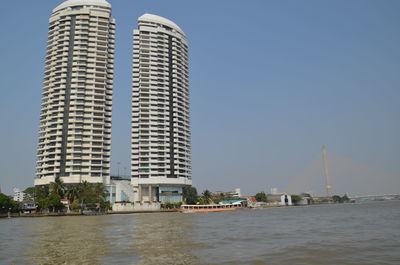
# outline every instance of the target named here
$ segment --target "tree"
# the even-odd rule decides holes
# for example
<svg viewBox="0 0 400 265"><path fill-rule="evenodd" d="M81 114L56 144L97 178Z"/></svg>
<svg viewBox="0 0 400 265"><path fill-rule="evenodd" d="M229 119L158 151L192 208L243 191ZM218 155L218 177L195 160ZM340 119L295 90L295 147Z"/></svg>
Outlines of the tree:
<svg viewBox="0 0 400 265"><path fill-rule="evenodd" d="M23 192L24 192L24 199L28 201L35 201L36 187L30 187L26 188Z"/></svg>
<svg viewBox="0 0 400 265"><path fill-rule="evenodd" d="M100 202L100 210L103 211L107 211L112 209L110 201L104 201L106 200Z"/></svg>
<svg viewBox="0 0 400 265"><path fill-rule="evenodd" d="M341 197L342 196L336 195L332 196L332 198L333 202L338 203L342 203L350 201L350 200L346 194L345 195Z"/></svg>
<svg viewBox="0 0 400 265"><path fill-rule="evenodd" d="M70 208L71 209L74 211L76 211L80 209L80 204L78 199L76 199L71 203Z"/></svg>
<svg viewBox="0 0 400 265"><path fill-rule="evenodd" d="M346 194L342 197L342 201L345 202L349 202L350 200Z"/></svg>
<svg viewBox="0 0 400 265"><path fill-rule="evenodd" d="M183 193L183 199L186 203L187 204L196 204L198 201L197 189L196 188L192 186L187 186L189 187L184 187L182 191Z"/></svg>
<svg viewBox="0 0 400 265"><path fill-rule="evenodd" d="M6 195L2 193L0 193L0 212L9 212L9 211L13 212L18 211L19 207L19 203L14 201L11 197Z"/></svg>
<svg viewBox="0 0 400 265"><path fill-rule="evenodd" d="M336 195L332 196L332 198L333 202L338 203L342 203L342 199L339 195Z"/></svg>
<svg viewBox="0 0 400 265"><path fill-rule="evenodd" d="M295 204L301 201L302 199L302 197L298 195L291 195L292 204L293 203Z"/></svg>
<svg viewBox="0 0 400 265"><path fill-rule="evenodd" d="M34 200L37 204L39 209L41 210L45 210L49 208L49 205L50 203L48 198L49 194L49 186L47 185L45 186L35 186L34 189Z"/></svg>
<svg viewBox="0 0 400 265"><path fill-rule="evenodd" d="M75 202L73 201L78 200L79 194L79 190L77 185L72 185L67 187L65 194L66 197L70 203Z"/></svg>
<svg viewBox="0 0 400 265"><path fill-rule="evenodd" d="M85 181L84 181L78 184L77 183L78 197L81 204L89 202L91 202L92 193L91 190L91 185L89 182Z"/></svg>
<svg viewBox="0 0 400 265"><path fill-rule="evenodd" d="M74 210L89 208L95 209L106 210L110 209L110 204L105 200L108 195L108 192L105 186L101 183L90 183L86 181L76 184L65 185L58 176L50 185L30 187L25 190L26 193L29 198L37 203L39 209L44 210L49 209L53 211L63 210L64 206L61 202L61 198L67 198L70 204L70 208Z"/></svg>
<svg viewBox="0 0 400 265"><path fill-rule="evenodd" d="M255 200L256 198L257 202L267 202L267 197L265 193L266 192L260 192L255 195Z"/></svg>
<svg viewBox="0 0 400 265"><path fill-rule="evenodd" d="M65 207L64 206L61 202L61 198L60 195L52 193L51 193L48 198L49 207L53 208L53 212L60 210L61 210Z"/></svg>
<svg viewBox="0 0 400 265"><path fill-rule="evenodd" d="M38 210L43 210L48 209L50 203L48 199L49 193L49 186L45 185L47 186L37 186L29 187L24 190L26 200L33 201L38 205Z"/></svg>
<svg viewBox="0 0 400 265"><path fill-rule="evenodd" d="M50 183L50 191L52 194L56 194L60 196L60 198L63 198L64 196L65 190L66 188L62 180L58 175L55 179L55 181Z"/></svg>
<svg viewBox="0 0 400 265"><path fill-rule="evenodd" d="M83 182L76 185L77 194L75 198L79 200L82 210L83 209L89 205L96 205L96 208L102 210L108 210L109 206L106 202L106 197L108 196L108 192L104 184L100 183L92 184L94 183L88 183L87 181L83 181Z"/></svg>
<svg viewBox="0 0 400 265"><path fill-rule="evenodd" d="M212 195L210 191L206 189L207 190L204 190L202 194L203 200L204 203L207 204L211 203L212 201Z"/></svg>
<svg viewBox="0 0 400 265"><path fill-rule="evenodd" d="M103 183L95 183L93 189L94 195L97 199L99 201L103 201L109 194L109 193L106 189L106 188Z"/></svg>

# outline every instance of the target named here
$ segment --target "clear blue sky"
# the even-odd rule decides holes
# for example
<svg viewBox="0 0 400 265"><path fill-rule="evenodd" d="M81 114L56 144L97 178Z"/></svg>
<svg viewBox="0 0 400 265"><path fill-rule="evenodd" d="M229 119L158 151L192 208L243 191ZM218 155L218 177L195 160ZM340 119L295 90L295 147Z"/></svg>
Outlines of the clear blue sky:
<svg viewBox="0 0 400 265"><path fill-rule="evenodd" d="M331 151L400 175L400 1L345 0L341 1L255 1L212 0L194 1L151 1L110 0L117 23L113 118L112 172L116 172L120 161L120 172L130 172L130 116L132 31L137 25L137 18L144 13L151 13L166 17L177 23L187 34L190 47L190 73L193 181L198 190L230 190L239 186L246 195L274 187L283 188L313 160L320 151L321 144L326 144ZM36 148L48 21L52 9L62 2L58 0L3 1L0 19L1 34L0 89L0 186L3 192L10 193L13 187L24 188L33 184Z"/></svg>

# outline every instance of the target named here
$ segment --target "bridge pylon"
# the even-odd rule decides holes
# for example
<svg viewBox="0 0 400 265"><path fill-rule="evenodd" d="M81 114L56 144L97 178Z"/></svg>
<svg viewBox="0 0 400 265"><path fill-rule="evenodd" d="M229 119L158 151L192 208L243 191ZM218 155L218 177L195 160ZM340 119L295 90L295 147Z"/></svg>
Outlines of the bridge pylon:
<svg viewBox="0 0 400 265"><path fill-rule="evenodd" d="M332 190L331 192L332 187L330 183L330 177L328 168L328 164L327 149L326 145L322 145L322 149L323 163L324 172L326 183L325 187L326 189L327 195L328 197L332 197Z"/></svg>

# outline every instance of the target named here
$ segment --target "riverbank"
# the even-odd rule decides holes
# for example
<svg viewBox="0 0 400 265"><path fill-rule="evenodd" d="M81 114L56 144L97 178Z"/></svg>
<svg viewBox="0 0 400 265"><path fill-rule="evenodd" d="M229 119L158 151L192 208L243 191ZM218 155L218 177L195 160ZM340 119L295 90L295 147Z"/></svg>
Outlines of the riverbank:
<svg viewBox="0 0 400 265"><path fill-rule="evenodd" d="M100 213L96 212L82 212L84 213L76 212L63 212L57 213L59 212L41 213L12 213L8 214L6 213L2 213L0 214L0 218L4 218L31 217L50 217L71 216L82 216L103 215L108 215L125 214L146 213L155 213L174 212L178 212L178 210L176 209L166 209L164 210L160 210L138 211L117 211L119 212L112 211Z"/></svg>

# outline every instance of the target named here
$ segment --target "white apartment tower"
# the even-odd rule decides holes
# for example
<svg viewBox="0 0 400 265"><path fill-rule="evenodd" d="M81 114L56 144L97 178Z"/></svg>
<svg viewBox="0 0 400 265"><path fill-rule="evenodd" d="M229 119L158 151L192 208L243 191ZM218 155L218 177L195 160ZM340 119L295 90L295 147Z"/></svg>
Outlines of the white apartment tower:
<svg viewBox="0 0 400 265"><path fill-rule="evenodd" d="M42 99L35 185L45 185L53 182L56 176L60 176L65 183L78 183L84 181L95 183L107 183L110 175L111 123L115 30L115 21L111 16L111 6L106 0L68 0L56 7L53 11L49 21L49 27L45 68L45 78Z"/></svg>
<svg viewBox="0 0 400 265"><path fill-rule="evenodd" d="M144 201L177 202L182 201L182 187L191 185L191 150L189 110L188 57L188 44L184 32L174 22L159 16L146 14L138 18L138 28L133 31L134 44L133 49L133 84L132 107L132 161L131 172L132 176L131 183L134 187L136 196L135 201Z"/></svg>

